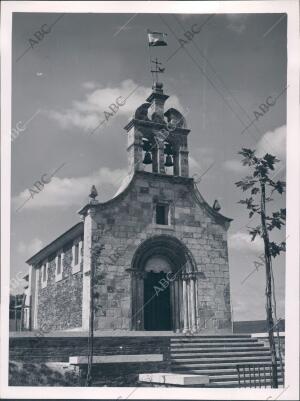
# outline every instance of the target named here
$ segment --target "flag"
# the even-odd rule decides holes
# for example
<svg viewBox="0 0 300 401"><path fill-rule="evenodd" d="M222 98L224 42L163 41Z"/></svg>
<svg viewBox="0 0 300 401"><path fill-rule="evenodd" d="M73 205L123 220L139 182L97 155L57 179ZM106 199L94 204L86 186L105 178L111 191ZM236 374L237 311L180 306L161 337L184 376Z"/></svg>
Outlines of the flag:
<svg viewBox="0 0 300 401"><path fill-rule="evenodd" d="M148 31L148 40L149 46L166 46L167 44L165 38L167 34L158 32L152 32Z"/></svg>

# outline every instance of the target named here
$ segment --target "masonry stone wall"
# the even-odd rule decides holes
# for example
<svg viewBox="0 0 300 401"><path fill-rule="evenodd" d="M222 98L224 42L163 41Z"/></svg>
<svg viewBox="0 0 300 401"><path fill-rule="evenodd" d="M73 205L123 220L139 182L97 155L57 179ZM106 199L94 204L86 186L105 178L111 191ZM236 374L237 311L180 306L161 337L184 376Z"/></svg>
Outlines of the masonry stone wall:
<svg viewBox="0 0 300 401"><path fill-rule="evenodd" d="M79 337L75 335L67 337L31 337L25 334L21 337L10 337L9 342L10 371L9 384L19 386L35 386L39 385L48 386L83 386L86 372L82 372L83 380L78 382L72 373L71 367L68 363L71 356L86 356L88 352L87 336ZM170 337L166 336L160 337L150 336L94 337L94 355L114 355L163 354L163 360L159 362L101 364L93 366L93 386L133 386L138 384L138 374L142 372L169 372L171 367L170 348Z"/></svg>
<svg viewBox="0 0 300 401"><path fill-rule="evenodd" d="M42 276L40 267L38 290L38 309L37 313L38 329L41 336L53 331L81 327L82 321L82 268L77 274L72 274L72 268L71 264L72 258L72 242L64 248L62 263L63 267L62 276L62 280L55 282L55 255L49 259L47 287L42 288L41 282Z"/></svg>
<svg viewBox="0 0 300 401"><path fill-rule="evenodd" d="M198 272L197 285L198 308L197 313L198 326L204 329L221 329L231 327L229 274L226 226L208 211L207 205L196 197L192 179L142 172L138 172L133 180L122 194L105 204L100 205L95 216L96 228L93 232L93 244L103 244L104 247L97 262L96 287L97 294L96 329L131 329L131 275L126 269L131 268L133 257L138 248L145 240L158 235L170 235L181 241L190 251L196 262ZM154 220L155 202L164 202L168 202L170 206L170 226L155 225Z"/></svg>

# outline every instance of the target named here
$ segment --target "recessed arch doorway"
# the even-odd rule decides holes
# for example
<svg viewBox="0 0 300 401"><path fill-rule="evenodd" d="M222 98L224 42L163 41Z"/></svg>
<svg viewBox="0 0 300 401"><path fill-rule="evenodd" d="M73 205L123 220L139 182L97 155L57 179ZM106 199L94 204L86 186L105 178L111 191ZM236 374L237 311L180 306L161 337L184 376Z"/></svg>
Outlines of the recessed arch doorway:
<svg viewBox="0 0 300 401"><path fill-rule="evenodd" d="M172 274L172 268L170 262L163 256L153 256L148 259L144 268L144 329L151 331L167 331L172 330L171 307L172 307L171 294L169 282L169 276L172 280L171 272Z"/></svg>
<svg viewBox="0 0 300 401"><path fill-rule="evenodd" d="M197 284L196 265L192 256L187 247L176 238L168 235L160 235L151 238L143 242L136 251L132 263L131 271L132 297L132 330L167 331L172 330L174 331L193 332L197 331Z"/></svg>

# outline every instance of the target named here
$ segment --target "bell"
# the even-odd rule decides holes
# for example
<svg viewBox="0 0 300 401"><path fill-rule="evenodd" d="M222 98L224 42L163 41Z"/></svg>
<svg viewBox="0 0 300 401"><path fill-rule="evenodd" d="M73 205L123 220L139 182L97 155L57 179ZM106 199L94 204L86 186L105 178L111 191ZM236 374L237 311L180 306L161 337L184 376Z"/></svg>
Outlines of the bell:
<svg viewBox="0 0 300 401"><path fill-rule="evenodd" d="M172 155L172 148L170 144L168 143L166 143L165 146L164 150L164 154L170 155L171 153Z"/></svg>
<svg viewBox="0 0 300 401"><path fill-rule="evenodd" d="M144 140L143 138L143 150L147 152L151 149L151 145L149 141L148 140Z"/></svg>
<svg viewBox="0 0 300 401"><path fill-rule="evenodd" d="M173 160L171 155L167 155L166 158L165 166L168 167L172 167L174 165Z"/></svg>
<svg viewBox="0 0 300 401"><path fill-rule="evenodd" d="M148 150L145 154L143 162L143 164L149 165L147 164L152 164L152 159L151 154Z"/></svg>

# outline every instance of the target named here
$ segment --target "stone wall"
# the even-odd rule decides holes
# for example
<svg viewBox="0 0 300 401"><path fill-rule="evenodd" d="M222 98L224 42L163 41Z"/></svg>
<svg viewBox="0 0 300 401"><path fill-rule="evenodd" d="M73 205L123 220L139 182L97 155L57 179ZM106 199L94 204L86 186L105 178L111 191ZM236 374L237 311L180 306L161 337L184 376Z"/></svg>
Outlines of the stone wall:
<svg viewBox="0 0 300 401"><path fill-rule="evenodd" d="M100 205L94 218L96 223L92 238L94 246L101 243L105 246L97 262L97 273L98 279L96 289L97 294L96 329L131 329L131 277L127 269L131 268L134 255L138 248L145 240L158 235L169 235L178 239L189 249L196 263L198 271L202 273L197 279L198 309L197 314L198 326L204 329L221 329L231 327L229 274L226 226L207 211L207 205L201 205L197 199L192 179L142 172L138 172L132 182L122 194L105 204ZM155 202L168 202L170 210L170 226L156 225L154 221Z"/></svg>
<svg viewBox="0 0 300 401"><path fill-rule="evenodd" d="M10 337L9 344L9 358L11 361L44 363L49 362L69 362L69 356L86 356L88 352L88 339L86 336L80 337L75 334L73 336L61 337L35 337L25 336ZM119 337L94 337L94 355L111 355L144 354L164 354L164 363L170 364L170 337L166 336L160 337L153 336Z"/></svg>
<svg viewBox="0 0 300 401"><path fill-rule="evenodd" d="M266 320L254 320L252 321L234 321L233 324L233 332L236 333L264 333L268 332L267 324ZM285 330L285 319L279 319L276 324L276 328L278 328L279 332L284 332Z"/></svg>
<svg viewBox="0 0 300 401"><path fill-rule="evenodd" d="M42 275L40 269L38 291L38 310L37 317L39 334L42 335L53 331L81 327L82 321L82 270L75 274L72 274L72 268L71 264L72 256L72 243L65 247L62 261L63 267L62 276L62 280L55 282L55 254L49 261L47 286L42 288L41 283Z"/></svg>

